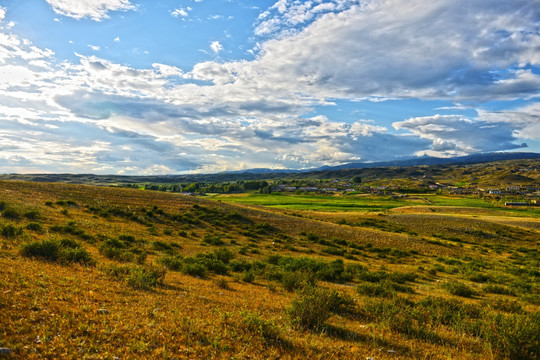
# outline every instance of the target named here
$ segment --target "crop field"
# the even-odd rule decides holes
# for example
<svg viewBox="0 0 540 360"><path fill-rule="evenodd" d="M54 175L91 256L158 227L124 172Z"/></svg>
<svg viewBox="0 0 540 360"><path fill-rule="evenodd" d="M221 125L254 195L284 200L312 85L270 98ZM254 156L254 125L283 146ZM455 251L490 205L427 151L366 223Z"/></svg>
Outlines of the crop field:
<svg viewBox="0 0 540 360"><path fill-rule="evenodd" d="M503 215L538 216L540 212L540 208L520 209L504 208L504 202L498 202L491 199L486 199L475 196L454 196L427 194L404 196L372 195L365 194L345 195L340 194L332 195L307 194L299 195L289 193L275 194L266 194L249 193L245 194L215 194L209 198L226 202L280 209L332 212L378 212L405 207L417 207L412 212L438 211L442 209L447 212L458 211L476 214L480 211L484 213L489 213Z"/></svg>
<svg viewBox="0 0 540 360"><path fill-rule="evenodd" d="M540 359L540 222L536 208L510 210L484 199L422 195L395 198L390 196L250 195L221 195L206 198L143 190L0 180L0 359L449 359Z"/></svg>

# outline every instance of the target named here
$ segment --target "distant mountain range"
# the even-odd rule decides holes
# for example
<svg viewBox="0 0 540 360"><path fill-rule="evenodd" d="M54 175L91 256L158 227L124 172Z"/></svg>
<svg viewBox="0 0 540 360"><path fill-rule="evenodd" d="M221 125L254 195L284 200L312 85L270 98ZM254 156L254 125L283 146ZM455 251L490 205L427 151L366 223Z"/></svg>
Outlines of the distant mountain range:
<svg viewBox="0 0 540 360"><path fill-rule="evenodd" d="M412 175L415 171L414 166L420 166L424 165L431 166L456 164L461 165L485 163L508 160L540 159L540 153L522 152L514 153L495 153L477 154L466 156L449 158L423 157L418 157L401 160L369 163L350 163L337 166L325 166L318 168L300 170L284 169L279 170L259 168L237 171L208 174L168 175L136 176L113 175L77 174L0 174L0 180L20 180L42 182L60 182L80 184L107 185L148 184L168 184L194 182L217 182L243 180L258 180L279 179L283 177L296 178L312 177L316 178L321 177L327 178L332 177L353 176L357 173L373 170L378 173L386 175L379 175L391 177L391 168L407 169Z"/></svg>
<svg viewBox="0 0 540 360"><path fill-rule="evenodd" d="M426 156L420 157L416 157L400 160L377 162L355 162L334 166L324 166L317 168L299 170L287 169L281 169L277 170L273 169L259 168L236 171L223 172L219 174L276 174L299 173L348 169L376 168L383 167L402 167L426 165L466 164L470 164L509 160L532 159L540 159L540 153L524 152L516 152L512 153L483 153L457 157L443 158Z"/></svg>

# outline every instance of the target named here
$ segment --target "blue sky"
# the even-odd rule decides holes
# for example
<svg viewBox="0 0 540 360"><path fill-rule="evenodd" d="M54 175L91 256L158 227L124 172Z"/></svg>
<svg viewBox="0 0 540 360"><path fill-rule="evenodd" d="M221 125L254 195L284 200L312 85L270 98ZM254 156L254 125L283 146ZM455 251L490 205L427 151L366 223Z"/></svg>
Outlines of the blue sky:
<svg viewBox="0 0 540 360"><path fill-rule="evenodd" d="M308 1L188 0L180 1L104 0L0 0L0 173L63 172L109 174L169 174L224 171L263 167L300 169L358 161L380 161L427 155L444 157L494 151L540 151L540 0L316 0Z"/></svg>

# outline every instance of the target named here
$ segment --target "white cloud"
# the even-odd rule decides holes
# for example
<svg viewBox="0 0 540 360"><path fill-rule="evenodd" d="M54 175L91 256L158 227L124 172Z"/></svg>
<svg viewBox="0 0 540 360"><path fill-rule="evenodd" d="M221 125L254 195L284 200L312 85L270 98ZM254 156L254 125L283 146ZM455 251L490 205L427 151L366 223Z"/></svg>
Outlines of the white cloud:
<svg viewBox="0 0 540 360"><path fill-rule="evenodd" d="M136 7L127 0L46 0L51 6L54 11L59 14L77 19L89 18L95 21L100 21L109 17L108 13L112 11L123 11L134 10Z"/></svg>
<svg viewBox="0 0 540 360"><path fill-rule="evenodd" d="M535 0L536 8L527 0L501 1L487 5L484 0L436 1L416 0L412 1L390 0L375 0L359 5L348 2L345 10L338 13L330 12L318 17L301 30L294 27L292 33L282 34L262 44L257 61L252 64L259 73L272 76L261 76L259 81L277 82L304 92L326 97L389 97L398 98L415 97L460 100L512 99L538 95L540 76L519 66L540 65L540 35L537 28L539 1ZM293 25L303 20L310 13L297 2L280 1L275 5L280 17L266 17L254 31L260 35L269 34L285 23Z"/></svg>
<svg viewBox="0 0 540 360"><path fill-rule="evenodd" d="M6 14L6 10L5 8L0 6L0 21L1 23L4 19Z"/></svg>
<svg viewBox="0 0 540 360"><path fill-rule="evenodd" d="M117 43L121 42L120 41L120 39L117 35L116 39L115 37L113 41Z"/></svg>
<svg viewBox="0 0 540 360"><path fill-rule="evenodd" d="M422 138L430 140L432 143L429 150L432 155L445 156L465 155L476 152L484 152L506 150L523 147L522 144L515 143L514 127L507 123L503 122L495 122L478 119L472 119L459 115L435 115L431 116L411 118L404 121L394 123L393 126L397 129L405 129Z"/></svg>
<svg viewBox="0 0 540 360"><path fill-rule="evenodd" d="M175 17L176 18L184 18L188 16L188 11L192 9L188 7L187 9L181 8L175 9L170 12L171 16Z"/></svg>
<svg viewBox="0 0 540 360"><path fill-rule="evenodd" d="M211 50L216 54L223 50L223 48L222 43L221 45L219 41L213 41L210 45Z"/></svg>
<svg viewBox="0 0 540 360"><path fill-rule="evenodd" d="M78 55L76 62L59 62L52 51L40 48L12 33L0 32L0 169L6 173L14 169L135 174L146 173L229 170L244 167L304 168L356 160L386 160L423 152L444 155L517 148L523 138L540 139L539 106L535 104L501 112L479 111L477 117L438 115L411 118L394 124L398 134L365 119L342 121L323 116L305 117L317 105L333 106L331 101L364 99L378 101L408 97L448 99L472 107L483 99L527 97L533 101L539 89L537 72L519 64L538 64L538 48L526 44L535 44L539 37L533 30L535 17L521 0L487 6L478 0L465 2L375 0L356 7L345 1L314 1L308 9L307 2L280 1L263 20L274 19L279 27L277 38L263 41L253 61L203 62L186 71L171 65L156 63L149 68L136 68L93 56ZM285 22L298 25L292 34L279 32ZM215 54L223 50L223 46L217 40L209 46Z"/></svg>
<svg viewBox="0 0 540 360"><path fill-rule="evenodd" d="M89 44L88 46L91 50L95 51L99 51L100 50L100 46L92 45Z"/></svg>

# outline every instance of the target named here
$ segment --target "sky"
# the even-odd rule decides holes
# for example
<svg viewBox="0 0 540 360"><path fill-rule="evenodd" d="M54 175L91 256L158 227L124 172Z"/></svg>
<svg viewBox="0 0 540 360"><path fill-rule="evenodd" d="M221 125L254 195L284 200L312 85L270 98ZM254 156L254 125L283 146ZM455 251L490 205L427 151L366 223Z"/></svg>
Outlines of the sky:
<svg viewBox="0 0 540 360"><path fill-rule="evenodd" d="M134 175L206 173L256 168L302 169L353 162L374 162L422 156L450 157L485 152L510 151L540 152L540 0L195 0L0 0L0 173L84 173Z"/></svg>

